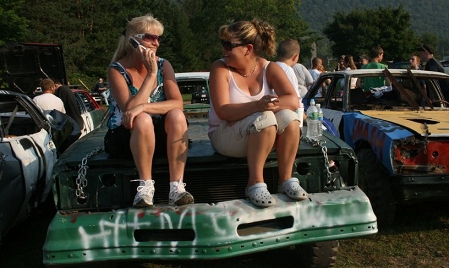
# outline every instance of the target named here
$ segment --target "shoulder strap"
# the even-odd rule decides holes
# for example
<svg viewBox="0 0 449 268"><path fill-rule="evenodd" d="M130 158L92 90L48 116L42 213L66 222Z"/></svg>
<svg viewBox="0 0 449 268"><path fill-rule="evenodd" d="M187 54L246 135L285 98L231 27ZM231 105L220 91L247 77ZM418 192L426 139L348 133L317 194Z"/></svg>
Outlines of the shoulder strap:
<svg viewBox="0 0 449 268"><path fill-rule="evenodd" d="M115 62L111 64L110 67L115 69L117 70L124 76L125 80L126 81L128 86L131 85L132 85L132 79L131 77L123 66L118 62Z"/></svg>
<svg viewBox="0 0 449 268"><path fill-rule="evenodd" d="M158 81L158 85L161 85L163 82L163 64L165 59L160 57L158 60L158 75L157 73Z"/></svg>

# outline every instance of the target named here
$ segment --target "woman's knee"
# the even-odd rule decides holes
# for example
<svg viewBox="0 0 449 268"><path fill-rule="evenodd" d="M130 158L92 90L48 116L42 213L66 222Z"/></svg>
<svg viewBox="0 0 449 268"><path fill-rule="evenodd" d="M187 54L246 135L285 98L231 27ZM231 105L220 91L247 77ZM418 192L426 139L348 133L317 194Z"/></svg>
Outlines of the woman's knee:
<svg viewBox="0 0 449 268"><path fill-rule="evenodd" d="M141 132L144 133L148 132L149 133L154 133L154 127L152 118L149 114L145 113L142 113L134 118L133 125L133 131Z"/></svg>
<svg viewBox="0 0 449 268"><path fill-rule="evenodd" d="M290 131L291 129L296 130L299 132L299 118L297 113L293 111L287 109L279 111L276 115L275 114L278 127L278 134L282 134L284 131L288 130Z"/></svg>
<svg viewBox="0 0 449 268"><path fill-rule="evenodd" d="M168 112L165 116L165 125L166 129L168 128L172 129L173 127L178 128L183 130L187 129L187 121L185 116L182 110L178 109L173 109Z"/></svg>

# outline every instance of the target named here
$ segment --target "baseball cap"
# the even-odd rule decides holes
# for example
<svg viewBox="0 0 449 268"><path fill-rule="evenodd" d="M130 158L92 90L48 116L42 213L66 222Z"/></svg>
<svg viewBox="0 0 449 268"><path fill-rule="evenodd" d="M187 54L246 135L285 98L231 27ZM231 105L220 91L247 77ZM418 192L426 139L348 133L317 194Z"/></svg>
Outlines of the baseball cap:
<svg viewBox="0 0 449 268"><path fill-rule="evenodd" d="M434 50L432 46L428 44L426 44L422 45L423 46L417 48L417 51L426 51L430 54L434 54Z"/></svg>

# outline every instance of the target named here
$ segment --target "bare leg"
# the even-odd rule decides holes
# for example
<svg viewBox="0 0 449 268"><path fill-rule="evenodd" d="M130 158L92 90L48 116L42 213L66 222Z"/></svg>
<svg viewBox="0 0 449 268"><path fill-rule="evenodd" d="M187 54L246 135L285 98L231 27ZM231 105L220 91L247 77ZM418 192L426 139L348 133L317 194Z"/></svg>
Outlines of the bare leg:
<svg viewBox="0 0 449 268"><path fill-rule="evenodd" d="M167 134L167 156L169 164L170 182L179 181L183 177L186 161L187 159L188 145L187 126L186 119L182 111L178 109L169 111L166 115L165 120L165 130Z"/></svg>
<svg viewBox="0 0 449 268"><path fill-rule="evenodd" d="M299 144L300 134L299 121L292 121L285 129L283 133L277 137L276 144L276 149L278 162L279 176L279 184L281 184L288 179L291 178L292 173L293 165L295 159Z"/></svg>
<svg viewBox="0 0 449 268"><path fill-rule="evenodd" d="M132 131L130 142L130 146L135 164L138 171L140 180L147 180L152 178L152 161L154 153L155 147L155 139L154 128L152 119L150 115L143 112L134 119L134 128Z"/></svg>
<svg viewBox="0 0 449 268"><path fill-rule="evenodd" d="M247 141L247 158L249 169L249 177L247 187L251 186L257 183L264 182L263 173L263 169L268 155L273 148L276 135L276 126L271 126L264 129L258 133L250 134Z"/></svg>

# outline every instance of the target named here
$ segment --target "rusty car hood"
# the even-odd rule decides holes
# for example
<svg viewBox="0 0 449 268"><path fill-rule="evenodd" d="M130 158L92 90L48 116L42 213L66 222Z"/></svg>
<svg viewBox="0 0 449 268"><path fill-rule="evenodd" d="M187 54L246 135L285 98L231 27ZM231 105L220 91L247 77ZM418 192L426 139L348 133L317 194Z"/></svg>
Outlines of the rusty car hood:
<svg viewBox="0 0 449 268"><path fill-rule="evenodd" d="M373 111L359 111L365 115L374 118L387 121L406 128L412 131L420 134L424 136L426 133L425 129L427 128L430 135L428 136L449 136L449 123L448 110L417 111Z"/></svg>

